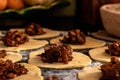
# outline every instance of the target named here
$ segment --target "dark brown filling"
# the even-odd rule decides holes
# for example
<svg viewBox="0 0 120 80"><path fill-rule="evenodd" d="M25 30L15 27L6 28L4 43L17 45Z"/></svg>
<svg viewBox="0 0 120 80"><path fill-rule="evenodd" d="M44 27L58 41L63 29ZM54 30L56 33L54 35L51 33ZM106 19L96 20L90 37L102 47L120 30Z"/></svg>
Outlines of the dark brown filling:
<svg viewBox="0 0 120 80"><path fill-rule="evenodd" d="M105 63L105 64L101 66L102 76L99 80L120 80L120 62L116 57L112 57L111 60L111 62L107 63Z"/></svg>
<svg viewBox="0 0 120 80"><path fill-rule="evenodd" d="M108 44L108 49L107 49L104 51L112 56L120 56L120 41L115 41L117 42L114 42L110 44Z"/></svg>
<svg viewBox="0 0 120 80"><path fill-rule="evenodd" d="M19 46L19 45L29 41L29 39L23 32L15 31L8 31L4 37L3 36L1 40L4 42L4 45L9 46L15 46L15 47Z"/></svg>
<svg viewBox="0 0 120 80"><path fill-rule="evenodd" d="M39 25L35 23L32 23L25 28L25 33L31 36L40 35L45 34L45 33L40 25Z"/></svg>
<svg viewBox="0 0 120 80"><path fill-rule="evenodd" d="M71 61L73 59L72 54L72 50L70 46L66 45L59 45L59 46L55 44L51 44L49 47L45 48L45 53L43 53L40 55L43 62L53 63L54 62L62 62L66 64L68 64L68 61Z"/></svg>
<svg viewBox="0 0 120 80"><path fill-rule="evenodd" d="M27 74L28 70L23 66L17 63L12 63L12 61L8 60L4 61L0 60L0 80L5 80L12 79L18 76L23 74Z"/></svg>
<svg viewBox="0 0 120 80"><path fill-rule="evenodd" d="M80 44L81 45L85 43L86 42L86 38L84 33L78 29L74 30L72 30L68 32L68 35L64 36L65 37L61 40L59 40L63 43L72 44Z"/></svg>
<svg viewBox="0 0 120 80"><path fill-rule="evenodd" d="M0 58L4 58L7 54L5 50L0 50Z"/></svg>

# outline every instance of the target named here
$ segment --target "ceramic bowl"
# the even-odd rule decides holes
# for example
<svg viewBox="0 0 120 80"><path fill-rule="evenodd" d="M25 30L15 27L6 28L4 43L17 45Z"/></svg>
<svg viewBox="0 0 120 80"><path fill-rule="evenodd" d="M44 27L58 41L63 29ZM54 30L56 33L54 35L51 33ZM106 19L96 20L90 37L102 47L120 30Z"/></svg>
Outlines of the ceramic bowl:
<svg viewBox="0 0 120 80"><path fill-rule="evenodd" d="M100 7L100 11L101 17L103 24L104 27L107 32L112 35L118 37L120 37L120 4L116 3L118 4L107 4Z"/></svg>

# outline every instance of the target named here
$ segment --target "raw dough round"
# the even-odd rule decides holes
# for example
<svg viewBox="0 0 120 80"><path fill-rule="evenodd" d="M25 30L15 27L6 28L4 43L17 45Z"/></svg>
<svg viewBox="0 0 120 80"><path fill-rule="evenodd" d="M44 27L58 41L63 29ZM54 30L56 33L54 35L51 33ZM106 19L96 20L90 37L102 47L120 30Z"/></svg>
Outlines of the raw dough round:
<svg viewBox="0 0 120 80"><path fill-rule="evenodd" d="M48 41L44 40L34 40L30 39L29 42L27 42L23 44L21 44L17 47L9 47L5 46L3 42L1 40L0 43L0 49L2 49L10 51L14 51L27 50L36 49L44 46L48 44Z"/></svg>
<svg viewBox="0 0 120 80"><path fill-rule="evenodd" d="M95 60L103 62L110 62L111 60L111 56L109 54L105 53L105 49L107 49L107 45L106 47L103 47L92 49L89 51L89 54L91 57L92 58ZM120 57L117 58L120 60Z"/></svg>
<svg viewBox="0 0 120 80"><path fill-rule="evenodd" d="M55 62L53 63L45 63L41 60L39 56L36 55L43 53L45 51L41 49L42 50L35 51L30 53L29 59L28 62L37 66L44 68L48 68L61 69L76 68L78 68L90 65L92 61L88 56L82 53L78 52L73 52L73 57L72 61L69 61L68 64Z"/></svg>
<svg viewBox="0 0 120 80"><path fill-rule="evenodd" d="M75 45L69 44L72 48L73 49L83 49L94 48L104 46L106 43L104 41L95 39L90 37L86 37L86 43L82 45ZM54 43L59 44L64 44L60 42L60 39L63 39L63 37L58 37L53 39L50 41L50 44L56 44Z"/></svg>
<svg viewBox="0 0 120 80"><path fill-rule="evenodd" d="M60 35L60 32L53 30L45 28L43 28L43 31L46 32L45 34L32 36L26 35L30 38L35 39L42 39L55 37ZM19 28L15 29L9 29L13 31L15 30L25 32L25 29L22 29Z"/></svg>

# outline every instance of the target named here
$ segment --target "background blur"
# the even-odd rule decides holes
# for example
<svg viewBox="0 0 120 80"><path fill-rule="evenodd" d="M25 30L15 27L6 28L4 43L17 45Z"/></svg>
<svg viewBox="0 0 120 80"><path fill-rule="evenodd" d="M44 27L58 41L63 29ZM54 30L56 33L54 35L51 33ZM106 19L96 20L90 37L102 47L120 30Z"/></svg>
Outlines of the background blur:
<svg viewBox="0 0 120 80"><path fill-rule="evenodd" d="M28 22L34 22L38 23L44 27L47 27L52 29L63 30L68 30L78 28L83 30L84 31L95 31L99 29L103 29L102 21L101 20L99 8L103 5L106 4L115 3L119 3L120 1L120 0L66 0L68 3L58 5L54 7L50 10L47 11L43 10L37 12L37 11L33 13L28 11L28 13L26 13L26 16L20 16L18 21L18 18L15 13L4 15L0 15L0 23L1 29L8 29L12 27L25 27L22 25L23 26L17 25L12 25L15 24L19 24ZM7 24L13 24L11 25L5 25ZM10 16L10 20L8 19ZM12 22L11 20L12 18Z"/></svg>

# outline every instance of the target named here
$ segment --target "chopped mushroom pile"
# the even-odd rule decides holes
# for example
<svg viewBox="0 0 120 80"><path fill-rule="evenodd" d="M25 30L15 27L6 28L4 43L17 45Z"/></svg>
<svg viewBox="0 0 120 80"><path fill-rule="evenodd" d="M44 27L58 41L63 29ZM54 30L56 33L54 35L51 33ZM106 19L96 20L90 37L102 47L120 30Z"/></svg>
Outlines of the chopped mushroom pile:
<svg viewBox="0 0 120 80"><path fill-rule="evenodd" d="M45 48L45 53L43 53L40 55L43 62L53 63L54 62L62 62L66 64L68 64L68 61L71 61L73 59L72 55L72 51L73 51L71 47L67 45L61 45L51 44L49 47Z"/></svg>
<svg viewBox="0 0 120 80"><path fill-rule="evenodd" d="M86 40L85 34L81 31L78 29L74 30L72 30L68 32L68 35L64 36L65 37L61 40L59 40L63 43L72 44L77 44L75 45L79 44L80 45L85 44Z"/></svg>
<svg viewBox="0 0 120 80"><path fill-rule="evenodd" d="M117 59L119 58L113 57L112 56L111 61L112 62L106 63L101 66L102 76L100 79L101 80L120 80L120 61Z"/></svg>
<svg viewBox="0 0 120 80"><path fill-rule="evenodd" d="M0 58L4 58L7 54L5 50L0 50Z"/></svg>
<svg viewBox="0 0 120 80"><path fill-rule="evenodd" d="M120 41L118 41L108 44L108 49L107 49L104 51L112 56L120 56Z"/></svg>
<svg viewBox="0 0 120 80"><path fill-rule="evenodd" d="M27 74L28 71L25 67L18 63L12 63L12 61L8 60L4 61L2 60L0 60L0 80L5 80L12 79L18 76L25 74Z"/></svg>
<svg viewBox="0 0 120 80"><path fill-rule="evenodd" d="M29 35L30 36L40 35L45 34L45 33L40 25L35 23L32 23L25 28L25 33Z"/></svg>
<svg viewBox="0 0 120 80"><path fill-rule="evenodd" d="M3 41L4 45L12 47L10 46L13 46L18 47L19 45L29 41L29 39L23 32L15 31L8 31L4 37L3 36L1 40Z"/></svg>

